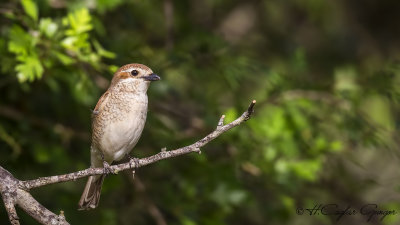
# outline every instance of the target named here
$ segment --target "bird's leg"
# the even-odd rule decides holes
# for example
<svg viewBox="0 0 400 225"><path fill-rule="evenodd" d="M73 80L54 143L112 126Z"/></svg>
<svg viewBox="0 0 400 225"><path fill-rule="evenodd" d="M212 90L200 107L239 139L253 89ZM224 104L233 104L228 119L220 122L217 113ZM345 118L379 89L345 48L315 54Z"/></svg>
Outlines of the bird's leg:
<svg viewBox="0 0 400 225"><path fill-rule="evenodd" d="M107 175L112 174L117 174L105 160L103 160L104 173Z"/></svg>
<svg viewBox="0 0 400 225"><path fill-rule="evenodd" d="M103 162L104 173L107 175L110 174L117 174L111 167L107 161L105 160L104 155L100 150L102 160Z"/></svg>
<svg viewBox="0 0 400 225"><path fill-rule="evenodd" d="M137 158L135 158L131 156L128 154L125 155L129 158L130 164L131 169L133 169L132 171L132 175L133 179L135 178L135 174L136 170L138 167L139 163L139 159ZM132 163L134 163L134 168L131 167Z"/></svg>
<svg viewBox="0 0 400 225"><path fill-rule="evenodd" d="M135 158L131 156L128 154L126 154L126 155L130 162L131 169L137 169L139 164L139 159L137 158ZM134 168L131 167L132 163L134 163Z"/></svg>

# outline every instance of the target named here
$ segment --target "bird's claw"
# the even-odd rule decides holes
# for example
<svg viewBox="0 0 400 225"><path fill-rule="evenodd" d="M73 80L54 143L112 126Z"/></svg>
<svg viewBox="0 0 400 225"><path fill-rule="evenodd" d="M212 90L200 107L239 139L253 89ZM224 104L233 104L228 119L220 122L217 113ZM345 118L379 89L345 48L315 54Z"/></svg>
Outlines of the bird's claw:
<svg viewBox="0 0 400 225"><path fill-rule="evenodd" d="M103 164L104 172L106 175L111 174L117 174L106 161L103 161Z"/></svg>
<svg viewBox="0 0 400 225"><path fill-rule="evenodd" d="M137 158L135 158L129 155L126 156L130 159L129 160L131 169L135 169L134 170L138 168L139 163L139 159ZM132 168L132 163L134 166L134 168Z"/></svg>
<svg viewBox="0 0 400 225"><path fill-rule="evenodd" d="M131 157L131 156L127 154L126 156L129 158L129 162L130 168L133 169L132 172L132 177L134 180L135 176L136 170L138 167L139 163L139 159L137 158ZM132 164L134 165L133 168L132 168Z"/></svg>

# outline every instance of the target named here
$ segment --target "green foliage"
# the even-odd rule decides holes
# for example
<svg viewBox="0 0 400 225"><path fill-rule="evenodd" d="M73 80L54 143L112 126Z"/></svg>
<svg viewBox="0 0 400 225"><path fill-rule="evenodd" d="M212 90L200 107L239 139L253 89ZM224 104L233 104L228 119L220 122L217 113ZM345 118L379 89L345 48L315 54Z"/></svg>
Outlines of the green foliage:
<svg viewBox="0 0 400 225"><path fill-rule="evenodd" d="M16 54L18 63L15 67L19 81L21 82L28 81L26 80L32 81L36 79L41 77L43 73L43 67L39 59L35 47L38 39L30 35L17 25L14 25L10 31L10 40L8 44L8 50L12 53Z"/></svg>
<svg viewBox="0 0 400 225"><path fill-rule="evenodd" d="M39 20L38 19L38 10L37 6L35 2L31 0L21 0L21 3L25 11L25 13L35 21Z"/></svg>
<svg viewBox="0 0 400 225"><path fill-rule="evenodd" d="M254 116L251 120L223 135L202 149L202 154L185 156L140 169L134 182L124 174L106 178L99 208L91 212L76 212L76 206L85 181L75 182L40 188L33 194L43 205L57 213L61 208L72 224L152 224L161 219L170 224L254 224L337 224L334 218L295 215L297 206L308 207L328 202L356 207L365 203L382 203L382 208L399 210L399 183L394 178L398 176L398 139L400 103L400 68L397 51L400 45L397 31L400 24L395 2L356 4L346 1L234 1L222 0L200 1L136 1L119 0L75 1L44 1L23 0L0 4L0 57L0 149L0 164L11 171L17 178L26 179L65 173L86 168L90 165L90 110L108 86L112 74L122 65L134 62L146 64L163 78L150 86L149 93L149 112L143 136L132 154L140 158L157 153L162 146L171 149L192 143L214 129L219 118L224 113L226 123L240 116L253 98L257 100ZM19 211L23 225L36 223ZM397 217L388 217L383 224L396 224ZM366 223L362 218L351 217L351 223ZM0 209L0 221L6 221L7 215Z"/></svg>
<svg viewBox="0 0 400 225"><path fill-rule="evenodd" d="M53 38L56 33L58 29L58 24L54 22L53 22L51 18L42 18L40 21L39 26L39 30L41 34L44 34L46 38Z"/></svg>
<svg viewBox="0 0 400 225"><path fill-rule="evenodd" d="M17 64L15 68L19 82L32 81L41 78L45 71L51 71L55 65L60 63L65 66L69 67L83 63L87 63L96 69L101 69L102 65L100 61L103 57L108 58L114 58L115 54L104 49L96 39L90 40L90 32L93 28L89 11L85 8L77 9L61 19L62 24L50 18L40 18L38 23L38 11L37 6L33 1L27 0L21 2L26 13L30 18L34 28L27 30L18 25L12 26L9 32L8 50L17 56Z"/></svg>
<svg viewBox="0 0 400 225"><path fill-rule="evenodd" d="M91 20L88 10L83 8L72 13L69 13L67 17L63 19L63 25L69 28L64 31L65 37L61 42L63 47L77 55L79 59L86 61L93 60L92 63L96 62L96 57L92 55L88 55L91 49L88 40L89 36L88 31L92 30L92 26L90 22Z"/></svg>

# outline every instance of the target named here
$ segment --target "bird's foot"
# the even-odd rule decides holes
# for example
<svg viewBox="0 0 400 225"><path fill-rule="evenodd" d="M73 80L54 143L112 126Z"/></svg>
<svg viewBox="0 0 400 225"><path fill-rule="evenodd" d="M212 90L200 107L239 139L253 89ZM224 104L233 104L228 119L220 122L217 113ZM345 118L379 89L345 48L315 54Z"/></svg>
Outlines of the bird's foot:
<svg viewBox="0 0 400 225"><path fill-rule="evenodd" d="M134 170L132 170L132 176L134 180L135 177L136 170L138 167L139 163L139 159L137 158L135 158L127 154L126 156L129 158L130 168Z"/></svg>
<svg viewBox="0 0 400 225"><path fill-rule="evenodd" d="M106 175L113 174L117 174L116 171L113 170L109 164L105 161L103 161L103 164L104 172Z"/></svg>
<svg viewBox="0 0 400 225"><path fill-rule="evenodd" d="M126 156L129 158L130 166L131 169L137 169L139 164L139 159L137 158L135 158L127 154Z"/></svg>

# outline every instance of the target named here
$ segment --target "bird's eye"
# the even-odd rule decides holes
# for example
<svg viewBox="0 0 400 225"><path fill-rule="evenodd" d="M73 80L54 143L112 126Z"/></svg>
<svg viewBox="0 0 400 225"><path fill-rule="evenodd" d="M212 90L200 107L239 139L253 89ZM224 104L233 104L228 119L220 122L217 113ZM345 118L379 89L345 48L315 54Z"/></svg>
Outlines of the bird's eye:
<svg viewBox="0 0 400 225"><path fill-rule="evenodd" d="M139 72L136 70L132 70L131 73L131 75L136 76L137 76Z"/></svg>

